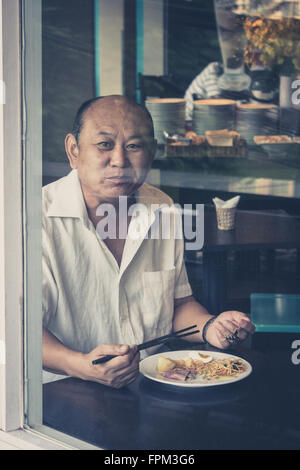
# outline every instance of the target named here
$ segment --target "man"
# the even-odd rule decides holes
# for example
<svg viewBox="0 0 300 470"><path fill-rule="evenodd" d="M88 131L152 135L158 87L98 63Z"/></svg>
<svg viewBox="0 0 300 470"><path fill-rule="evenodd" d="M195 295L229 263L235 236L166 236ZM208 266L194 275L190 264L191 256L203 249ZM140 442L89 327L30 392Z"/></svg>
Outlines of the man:
<svg viewBox="0 0 300 470"><path fill-rule="evenodd" d="M203 327L213 317L192 296L183 260L183 240L172 236L167 239L148 237L148 232L157 215L152 204L172 206L172 201L166 194L144 183L155 155L156 145L151 117L145 109L121 96L108 96L85 103L79 110L72 133L67 135L65 145L72 172L66 177L43 188L43 312L44 318L43 345L43 365L45 370L63 375L69 375L119 388L133 381L137 376L140 356L135 345L193 324L198 324L200 333L192 337L194 341L202 341ZM227 348L233 338L245 339L254 327L244 314L237 312L224 312L206 328L206 340L217 347ZM106 237L104 227L107 221L105 214L112 209L111 216L116 228ZM149 218L130 210L137 202L145 205ZM104 364L93 365L91 361L106 355L117 356ZM121 206L125 201L128 209L125 213ZM131 235L139 231L142 235L137 237Z"/></svg>
<svg viewBox="0 0 300 470"><path fill-rule="evenodd" d="M186 103L186 121L192 122L193 118L193 111L194 105L193 106L194 96L196 96L196 99L208 99L215 98L221 96L222 92L218 86L218 80L223 72L223 68L220 63L216 62L212 62L206 66L201 73L198 74L192 81L186 91L184 96Z"/></svg>
<svg viewBox="0 0 300 470"><path fill-rule="evenodd" d="M236 100L237 101L249 101L251 98L251 102L265 102L260 99L253 90L244 90L239 92L232 90L222 90L219 86L218 82L224 70L222 64L218 62L211 62L193 79L186 91L184 97L186 104L186 119L187 125L192 125L194 105L194 100L213 99L219 98ZM255 72L253 67L253 73L250 72L250 77L254 79L256 75L254 74L266 74L266 71L260 72L262 71Z"/></svg>

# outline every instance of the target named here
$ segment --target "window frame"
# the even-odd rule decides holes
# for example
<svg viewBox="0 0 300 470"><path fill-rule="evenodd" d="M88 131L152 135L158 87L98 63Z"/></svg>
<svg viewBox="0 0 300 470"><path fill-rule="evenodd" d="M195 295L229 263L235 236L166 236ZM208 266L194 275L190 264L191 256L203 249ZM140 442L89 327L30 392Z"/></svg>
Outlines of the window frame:
<svg viewBox="0 0 300 470"><path fill-rule="evenodd" d="M0 189L1 193L0 224L0 280L1 284L0 293L0 334L2 354L0 369L0 428L7 432L23 427L23 365L22 342L23 324L22 320L23 310L23 247L22 178L21 129L21 58L19 24L19 4L17 0L2 0L0 4L0 27L1 31L0 42L1 79L6 85L6 103L0 106Z"/></svg>
<svg viewBox="0 0 300 470"><path fill-rule="evenodd" d="M42 19L41 0L0 0L0 80L7 84L5 105L0 105L0 449L42 449L47 450L64 449L99 449L96 447L50 428L42 424L42 318L41 307L42 291L41 287L42 271L41 267L42 245L41 217L42 187Z"/></svg>

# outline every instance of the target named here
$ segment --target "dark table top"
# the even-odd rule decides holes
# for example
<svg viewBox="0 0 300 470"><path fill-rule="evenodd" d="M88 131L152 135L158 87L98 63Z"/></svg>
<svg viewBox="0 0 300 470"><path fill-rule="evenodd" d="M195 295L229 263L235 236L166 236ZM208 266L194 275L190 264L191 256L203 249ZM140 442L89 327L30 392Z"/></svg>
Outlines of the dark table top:
<svg viewBox="0 0 300 470"><path fill-rule="evenodd" d="M141 449L145 450L158 449L178 450L217 449L300 449L299 391L300 387L300 365L293 365L291 358L293 350L287 349L281 352L259 352L249 349L240 349L233 354L243 357L251 363L253 371L249 377L242 381L232 384L193 390L167 386L151 381L141 376L132 384L121 390L117 390L98 384L71 378L43 385L44 424L97 446L108 450Z"/></svg>
<svg viewBox="0 0 300 470"><path fill-rule="evenodd" d="M205 208L205 231L204 250L211 251L233 249L231 248L240 249L277 248L300 248L300 218L295 217L282 213L259 211L237 211L235 229L228 231L218 230L215 210L209 208Z"/></svg>

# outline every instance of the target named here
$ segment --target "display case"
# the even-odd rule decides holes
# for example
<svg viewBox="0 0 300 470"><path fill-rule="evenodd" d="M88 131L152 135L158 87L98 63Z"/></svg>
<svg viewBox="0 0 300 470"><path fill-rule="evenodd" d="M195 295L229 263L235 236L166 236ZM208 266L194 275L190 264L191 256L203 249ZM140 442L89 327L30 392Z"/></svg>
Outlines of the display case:
<svg viewBox="0 0 300 470"><path fill-rule="evenodd" d="M290 2L275 0L214 0L216 26L222 60L222 72L217 80L218 91L209 98L193 94L192 111L192 120L186 123L186 132L182 133L183 122L173 127L168 127L164 144L164 149L160 154L160 158L178 158L183 160L182 169L189 162L189 169L193 159L198 160L196 167L200 168L199 160L202 159L202 167L214 171L226 166L226 161L231 172L235 168L247 172L251 168L264 168L264 176L278 174L278 178L283 176L289 179L299 178L300 166L300 2L295 0ZM214 78L203 71L203 79L200 75L196 78L203 88ZM168 113L168 104L161 105L160 112L165 117ZM161 123L162 119L157 113L153 115L155 123ZM189 92L185 96L187 108L191 106ZM159 143L163 144L161 138L165 129L160 129ZM230 163L233 158L236 164Z"/></svg>
<svg viewBox="0 0 300 470"><path fill-rule="evenodd" d="M300 77L299 73L300 27L299 0L287 2L275 0L194 0L150 1L136 2L137 11L123 7L123 1L114 6L109 0L95 1L100 8L93 9L94 1L75 0L72 10L67 9L65 2L50 0L43 3L43 130L43 167L45 184L68 173L69 168L63 145L65 135L72 129L73 116L81 103L94 95L125 94L127 89L136 91L136 101L147 106L153 117L159 147L155 165L188 171L192 168L212 173L271 178L300 179ZM187 109L191 109L191 123L187 123ZM193 82L200 85L188 93ZM150 99L165 100L149 103Z"/></svg>

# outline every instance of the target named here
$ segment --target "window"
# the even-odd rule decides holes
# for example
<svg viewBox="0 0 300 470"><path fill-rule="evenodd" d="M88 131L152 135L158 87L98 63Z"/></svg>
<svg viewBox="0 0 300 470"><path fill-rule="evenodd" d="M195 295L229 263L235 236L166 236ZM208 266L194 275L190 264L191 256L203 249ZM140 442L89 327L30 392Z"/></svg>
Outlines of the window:
<svg viewBox="0 0 300 470"><path fill-rule="evenodd" d="M63 427L43 411L50 388L42 387L42 203L41 188L70 173L70 168L64 149L65 135L71 131L76 111L83 102L93 97L120 94L146 105L153 117L158 149L147 182L167 193L177 203L194 205L200 202L213 207L212 199L216 195L225 199L241 194L240 208L244 210L265 211L277 214L299 215L299 160L300 118L298 95L300 67L292 52L281 58L279 49L256 50L252 2L228 2L232 31L224 36L222 1L200 0L3 0L0 45L0 143L0 393L0 429L7 432L24 429L35 436L35 445L55 448L60 446L91 449L109 445L107 440L98 441L76 423ZM236 310L250 311L250 295L257 286L257 269L260 273L260 290L299 294L299 248L281 249L241 253L233 248L226 258L229 304ZM205 256L200 250L196 253L185 252L187 273L196 299L202 300L209 288L203 273ZM263 9L265 26L287 28L299 40L299 10L270 19L270 12ZM130 391L123 394L120 409L103 411L102 421L106 426L112 415L118 424L118 413L122 408L128 420L136 395ZM162 105L174 98L182 105L176 125ZM123 444L117 441L113 426L107 431L115 446ZM169 280L154 275L151 279L158 286ZM220 76L233 87L219 89ZM239 3L243 12L237 13L231 3ZM109 390L103 394L108 403L113 392ZM43 435L48 436L49 441L40 441ZM242 80L246 88L238 89ZM85 389L82 384L80 391L83 397ZM85 408L78 411L84 417ZM140 414L133 417L139 422ZM183 101L189 101L189 109Z"/></svg>

